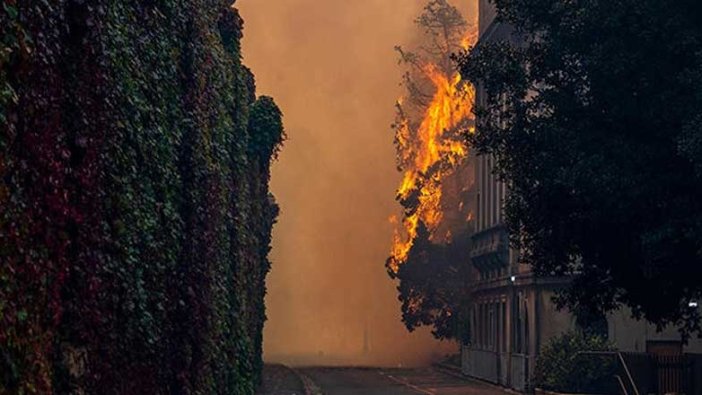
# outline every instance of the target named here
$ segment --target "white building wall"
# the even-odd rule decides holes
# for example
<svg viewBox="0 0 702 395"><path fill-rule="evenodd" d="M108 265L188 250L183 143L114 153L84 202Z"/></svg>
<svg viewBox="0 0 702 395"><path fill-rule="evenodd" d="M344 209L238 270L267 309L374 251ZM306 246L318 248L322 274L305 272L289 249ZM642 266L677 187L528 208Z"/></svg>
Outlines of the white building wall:
<svg viewBox="0 0 702 395"><path fill-rule="evenodd" d="M627 308L623 307L619 310L608 315L608 322L609 338L620 351L629 352L646 352L647 342L652 341L680 341L681 337L680 334L676 328L669 327L658 333L656 326L646 322L634 320L631 316L631 311ZM688 344L683 347L683 352L688 353L702 353L702 339L694 337L689 340Z"/></svg>
<svg viewBox="0 0 702 395"><path fill-rule="evenodd" d="M492 22L496 15L495 8L490 0L480 0L479 7L479 32L481 37L486 29Z"/></svg>

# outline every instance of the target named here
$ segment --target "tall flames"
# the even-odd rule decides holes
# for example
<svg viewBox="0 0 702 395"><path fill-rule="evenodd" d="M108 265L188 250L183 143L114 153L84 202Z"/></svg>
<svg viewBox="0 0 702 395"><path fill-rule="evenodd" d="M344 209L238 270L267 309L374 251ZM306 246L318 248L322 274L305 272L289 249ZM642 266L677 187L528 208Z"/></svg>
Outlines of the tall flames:
<svg viewBox="0 0 702 395"><path fill-rule="evenodd" d="M403 97L398 100L399 121L396 127L396 138L400 167L405 174L397 193L397 197L405 208L404 217L401 221L396 215L389 219L395 226L391 255L388 261L388 270L392 273L398 273L400 266L406 263L411 249L417 239L420 223L424 225L429 233L431 241L438 242L443 240L433 240L438 236L435 232L443 219L442 198L444 192L443 181L455 172L456 167L465 162L468 157L468 151L461 131L470 128L474 117L472 112L475 95L474 87L462 81L457 71L446 72L434 63L428 63L420 66L421 73L432 84L433 96L426 106L421 119L413 125L403 112ZM472 28L460 43L463 48L468 50L477 40L477 30Z"/></svg>

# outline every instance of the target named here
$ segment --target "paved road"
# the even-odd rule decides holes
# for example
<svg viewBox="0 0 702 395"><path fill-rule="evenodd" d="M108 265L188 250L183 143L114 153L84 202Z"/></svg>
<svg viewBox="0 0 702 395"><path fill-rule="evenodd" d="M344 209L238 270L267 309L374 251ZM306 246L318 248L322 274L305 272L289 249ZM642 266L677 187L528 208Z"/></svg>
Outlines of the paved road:
<svg viewBox="0 0 702 395"><path fill-rule="evenodd" d="M504 395L507 393L483 383L460 379L428 368L420 369L387 369L355 368L306 368L298 371L312 379L325 395L415 395L419 394L434 395Z"/></svg>
<svg viewBox="0 0 702 395"><path fill-rule="evenodd" d="M303 395L305 392L304 385L299 376L291 369L282 365L268 364L264 366L262 374L262 385L256 391L256 395Z"/></svg>

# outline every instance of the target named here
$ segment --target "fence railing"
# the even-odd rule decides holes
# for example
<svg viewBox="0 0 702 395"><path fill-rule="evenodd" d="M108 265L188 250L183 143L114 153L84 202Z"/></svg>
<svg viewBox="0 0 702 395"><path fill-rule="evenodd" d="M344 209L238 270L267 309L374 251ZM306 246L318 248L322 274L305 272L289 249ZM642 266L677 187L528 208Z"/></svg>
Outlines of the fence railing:
<svg viewBox="0 0 702 395"><path fill-rule="evenodd" d="M678 355L656 355L652 357L655 361L658 386L658 394L677 393L686 393L684 375L687 369L687 359L685 355L680 354Z"/></svg>
<svg viewBox="0 0 702 395"><path fill-rule="evenodd" d="M655 371L655 362L648 353L619 353L631 377L631 381L636 387L640 394L648 394L657 393L656 378L654 373Z"/></svg>
<svg viewBox="0 0 702 395"><path fill-rule="evenodd" d="M622 353L614 351L586 351L584 352L578 352L578 356L586 357L611 358L616 366L614 370L612 379L617 381L616 382L622 395L642 395L627 362Z"/></svg>
<svg viewBox="0 0 702 395"><path fill-rule="evenodd" d="M688 395L702 395L702 354L686 354L688 365L688 369L686 373L687 377Z"/></svg>
<svg viewBox="0 0 702 395"><path fill-rule="evenodd" d="M640 394L658 394L662 395L672 393L691 395L702 395L702 355L697 354L660 355L641 353L621 353L622 357L631 374L632 380L635 384Z"/></svg>

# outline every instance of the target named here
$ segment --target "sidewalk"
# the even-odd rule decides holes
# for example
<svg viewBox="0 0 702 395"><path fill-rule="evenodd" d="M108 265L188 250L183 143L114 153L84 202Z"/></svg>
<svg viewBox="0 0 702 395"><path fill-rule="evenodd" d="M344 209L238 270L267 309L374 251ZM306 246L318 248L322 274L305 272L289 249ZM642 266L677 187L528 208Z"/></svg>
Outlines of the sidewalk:
<svg viewBox="0 0 702 395"><path fill-rule="evenodd" d="M434 368L415 369L409 370L387 370L383 372L388 378L401 383L411 388L420 393L431 395L514 395L515 393L500 387L480 381L442 369Z"/></svg>

